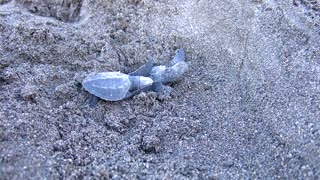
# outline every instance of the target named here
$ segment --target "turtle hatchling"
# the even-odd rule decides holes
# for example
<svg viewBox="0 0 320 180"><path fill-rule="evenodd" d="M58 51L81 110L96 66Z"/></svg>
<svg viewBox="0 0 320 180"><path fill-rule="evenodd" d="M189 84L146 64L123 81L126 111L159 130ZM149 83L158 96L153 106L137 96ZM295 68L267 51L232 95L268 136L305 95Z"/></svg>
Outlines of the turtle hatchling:
<svg viewBox="0 0 320 180"><path fill-rule="evenodd" d="M97 73L88 77L83 80L82 84L85 89L90 93L102 99L109 101L117 101L130 98L131 97L142 92L151 91L167 96L169 96L171 92L171 87L163 84L168 84L176 81L182 78L188 69L188 65L185 61L185 56L183 48L177 50L174 58L168 66L157 66L153 67L153 60L151 59L144 65L128 75L120 72L103 72Z"/></svg>

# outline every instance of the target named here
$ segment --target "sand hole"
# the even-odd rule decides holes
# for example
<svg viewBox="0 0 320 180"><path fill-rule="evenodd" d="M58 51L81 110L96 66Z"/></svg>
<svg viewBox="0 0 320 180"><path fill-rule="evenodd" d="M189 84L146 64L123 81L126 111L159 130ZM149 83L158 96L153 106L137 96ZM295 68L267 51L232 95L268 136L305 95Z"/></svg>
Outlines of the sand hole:
<svg viewBox="0 0 320 180"><path fill-rule="evenodd" d="M49 17L53 17L57 19L58 20L65 22L74 22L79 20L80 18L79 16L83 1L84 0L17 0L17 2L21 4L25 7L27 8L27 10L34 14L41 16Z"/></svg>

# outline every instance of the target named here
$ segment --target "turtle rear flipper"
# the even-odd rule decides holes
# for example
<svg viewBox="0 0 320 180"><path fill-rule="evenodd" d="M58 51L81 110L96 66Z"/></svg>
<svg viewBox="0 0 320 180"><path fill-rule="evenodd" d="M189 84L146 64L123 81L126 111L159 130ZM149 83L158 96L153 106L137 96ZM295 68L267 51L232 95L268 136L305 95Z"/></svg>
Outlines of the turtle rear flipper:
<svg viewBox="0 0 320 180"><path fill-rule="evenodd" d="M96 96L92 94L91 93L89 100L89 107L91 108L95 108L97 106L99 99L100 98Z"/></svg>
<svg viewBox="0 0 320 180"><path fill-rule="evenodd" d="M153 62L154 62L152 58L150 57L147 63L140 67L138 69L131 73L128 74L131 76L143 76L147 77L150 76L150 72L151 72L153 66Z"/></svg>
<svg viewBox="0 0 320 180"><path fill-rule="evenodd" d="M169 65L172 66L180 62L184 62L185 60L185 53L183 48L179 48L181 49L176 50L176 53L172 61L171 60Z"/></svg>

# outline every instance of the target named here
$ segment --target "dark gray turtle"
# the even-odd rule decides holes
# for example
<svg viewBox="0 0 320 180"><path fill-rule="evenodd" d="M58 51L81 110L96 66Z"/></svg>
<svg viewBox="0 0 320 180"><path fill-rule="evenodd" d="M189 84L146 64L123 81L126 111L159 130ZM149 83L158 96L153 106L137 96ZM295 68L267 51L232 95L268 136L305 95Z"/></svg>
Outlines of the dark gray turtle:
<svg viewBox="0 0 320 180"><path fill-rule="evenodd" d="M102 99L109 101L116 101L129 98L138 93L148 91L154 91L163 96L169 96L171 92L171 87L162 85L165 83L170 83L175 81L181 78L184 73L188 70L188 66L184 59L184 53L183 49L179 49L176 54L174 58L171 62L173 65L169 67L165 66L157 66L152 68L153 64L153 60L151 59L144 65L135 71L128 75L120 72L103 72L92 75L83 80L82 84L85 89L92 94Z"/></svg>

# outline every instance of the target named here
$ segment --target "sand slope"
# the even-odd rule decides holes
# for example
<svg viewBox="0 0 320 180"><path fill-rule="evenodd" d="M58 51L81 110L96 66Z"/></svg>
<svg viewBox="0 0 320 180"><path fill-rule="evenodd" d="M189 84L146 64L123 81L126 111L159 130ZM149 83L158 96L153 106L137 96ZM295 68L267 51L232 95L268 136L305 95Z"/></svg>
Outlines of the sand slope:
<svg viewBox="0 0 320 180"><path fill-rule="evenodd" d="M124 0L114 1L76 0L54 1L0 0L0 179L80 179L101 178L124 179L189 178L212 179L268 178L277 179L312 179L320 176L320 5L318 1L297 0L285 2L273 0L190 0L180 1ZM173 85L172 98L158 99L154 93L143 93L129 100L116 102L99 101L95 108L89 108L90 95L81 86L80 82L91 72L112 71L131 72L147 61L148 56L154 57L157 64L164 64L170 61L176 49L181 47L185 49L190 71L183 80Z"/></svg>

